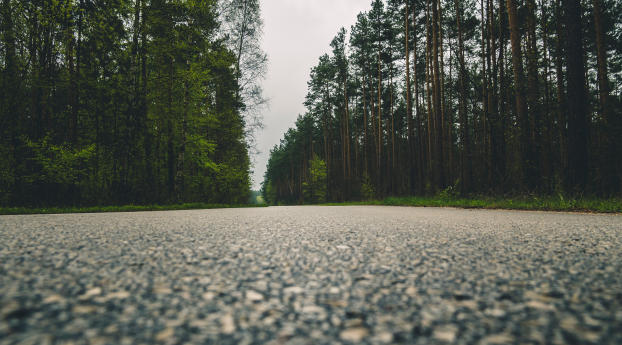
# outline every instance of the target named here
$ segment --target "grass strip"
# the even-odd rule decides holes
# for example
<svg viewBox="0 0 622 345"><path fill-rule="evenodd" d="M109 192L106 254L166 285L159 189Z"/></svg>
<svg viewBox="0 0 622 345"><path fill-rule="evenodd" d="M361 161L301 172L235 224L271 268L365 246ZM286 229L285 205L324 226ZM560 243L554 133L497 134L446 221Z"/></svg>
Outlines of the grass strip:
<svg viewBox="0 0 622 345"><path fill-rule="evenodd" d="M382 200L361 201L340 203L331 203L321 204L326 206L369 205L404 206L427 207L453 207L471 209L498 209L552 211L575 212L616 213L622 213L622 199L593 199L589 198L581 199L568 199L561 197L532 197L498 198L485 197L471 198L445 197L389 197Z"/></svg>
<svg viewBox="0 0 622 345"><path fill-rule="evenodd" d="M186 210L205 209L240 208L263 207L268 205L246 204L237 205L219 204L197 203L183 203L185 204L163 205L135 205L113 206L74 207L61 207L39 208L10 207L6 208L0 208L0 215L17 215L40 214L56 214L79 213L96 213L119 212L131 212L154 211Z"/></svg>

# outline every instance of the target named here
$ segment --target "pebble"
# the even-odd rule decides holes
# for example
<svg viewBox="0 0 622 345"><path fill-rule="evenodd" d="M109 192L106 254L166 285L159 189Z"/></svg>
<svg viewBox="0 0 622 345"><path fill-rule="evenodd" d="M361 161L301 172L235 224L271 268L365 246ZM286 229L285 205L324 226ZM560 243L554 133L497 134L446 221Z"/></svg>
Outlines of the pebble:
<svg viewBox="0 0 622 345"><path fill-rule="evenodd" d="M457 334L458 330L455 326L451 325L447 326L443 326L439 328L434 330L433 337L437 340L449 343L453 343L456 339Z"/></svg>
<svg viewBox="0 0 622 345"><path fill-rule="evenodd" d="M264 296L256 291L250 290L246 292L246 299L251 302L258 302L264 299Z"/></svg>
<svg viewBox="0 0 622 345"><path fill-rule="evenodd" d="M174 336L174 329L172 328L167 328L157 334L155 338L156 340L157 341L162 342L168 340Z"/></svg>
<svg viewBox="0 0 622 345"><path fill-rule="evenodd" d="M229 314L223 316L220 321L221 323L221 332L224 334L232 334L236 331L235 322L233 316Z"/></svg>
<svg viewBox="0 0 622 345"><path fill-rule="evenodd" d="M344 330L340 333L340 338L345 341L357 343L362 341L364 338L368 336L369 332L366 328L358 327L356 328L351 328Z"/></svg>
<svg viewBox="0 0 622 345"><path fill-rule="evenodd" d="M79 300L87 300L99 295L102 293L102 289L98 287L97 287L87 291L86 293L79 297Z"/></svg>
<svg viewBox="0 0 622 345"><path fill-rule="evenodd" d="M480 343L482 345L498 345L509 344L514 342L514 337L508 334L493 334L495 335L491 335L484 337Z"/></svg>

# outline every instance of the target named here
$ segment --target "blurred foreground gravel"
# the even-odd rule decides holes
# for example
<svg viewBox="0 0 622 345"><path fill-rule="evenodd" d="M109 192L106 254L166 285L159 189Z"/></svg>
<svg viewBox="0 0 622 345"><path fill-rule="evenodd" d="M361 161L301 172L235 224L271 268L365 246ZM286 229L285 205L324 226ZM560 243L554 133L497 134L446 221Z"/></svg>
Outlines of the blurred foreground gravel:
<svg viewBox="0 0 622 345"><path fill-rule="evenodd" d="M175 344L182 343L231 344L332 344L344 343L473 344L622 344L622 216L602 215L368 206L364 207L282 207L194 211L68 215L0 216L0 344Z"/></svg>

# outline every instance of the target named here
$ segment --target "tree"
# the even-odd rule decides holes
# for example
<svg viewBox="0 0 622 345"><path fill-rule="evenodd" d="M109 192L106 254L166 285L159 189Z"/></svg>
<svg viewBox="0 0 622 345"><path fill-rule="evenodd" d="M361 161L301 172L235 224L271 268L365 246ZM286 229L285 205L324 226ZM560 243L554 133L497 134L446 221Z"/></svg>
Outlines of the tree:
<svg viewBox="0 0 622 345"><path fill-rule="evenodd" d="M516 109L520 131L520 136L519 140L521 148L520 152L521 156L523 181L526 181L529 187L533 177L528 174L532 169L530 168L533 163L531 159L532 155L529 142L529 122L528 111L525 93L526 93L526 88L524 80L523 64L521 42L521 35L519 29L516 0L507 0L507 7L510 31L512 55L512 64L514 73L516 105Z"/></svg>
<svg viewBox="0 0 622 345"><path fill-rule="evenodd" d="M575 193L585 189L588 177L588 135L589 131L587 101L587 93L585 89L586 82L585 77L585 65L583 55L582 7L579 0L564 0L565 22L568 34L566 52L568 81L567 82L568 106L568 180L569 186Z"/></svg>
<svg viewBox="0 0 622 345"><path fill-rule="evenodd" d="M0 84L5 91L0 96L0 153L4 159L0 163L0 205L35 206L54 206L132 203L162 203L199 201L228 203L245 202L248 194L250 164L245 133L247 128L242 117L244 106L236 97L240 92L236 70L236 54L223 43L224 30L218 20L217 1L118 0L106 3L78 0L56 1L51 2L2 0L0 4Z"/></svg>
<svg viewBox="0 0 622 345"><path fill-rule="evenodd" d="M264 184L277 202L308 202L302 184L308 180L310 161L315 154L327 165L327 200L339 201L383 196L439 193L455 187L463 194L511 195L528 193L551 194L576 193L619 196L620 164L611 159L622 152L619 141L608 139L622 135L622 76L622 44L609 39L621 35L622 6L611 0L591 1L593 14L600 17L592 27L581 24L581 12L568 20L568 1L498 0L440 1L373 0L369 12L360 13L350 31L340 30L331 45L333 54L323 55L311 71L306 102L307 112L285 136L281 144L272 151ZM602 100L608 104L604 110Z"/></svg>
<svg viewBox="0 0 622 345"><path fill-rule="evenodd" d="M226 39L228 47L235 55L235 77L239 88L236 94L236 100L244 105L243 110L244 119L247 124L247 137L254 145L254 135L257 130L261 129L262 125L261 113L267 101L264 97L261 83L265 76L268 58L266 54L261 47L261 40L263 32L263 22L261 18L260 4L259 0L220 0L219 5L220 19L223 24L223 34Z"/></svg>
<svg viewBox="0 0 622 345"><path fill-rule="evenodd" d="M327 170L325 162L316 155L314 155L310 162L309 173L309 177L308 181L303 183L305 199L313 203L321 203L326 201Z"/></svg>

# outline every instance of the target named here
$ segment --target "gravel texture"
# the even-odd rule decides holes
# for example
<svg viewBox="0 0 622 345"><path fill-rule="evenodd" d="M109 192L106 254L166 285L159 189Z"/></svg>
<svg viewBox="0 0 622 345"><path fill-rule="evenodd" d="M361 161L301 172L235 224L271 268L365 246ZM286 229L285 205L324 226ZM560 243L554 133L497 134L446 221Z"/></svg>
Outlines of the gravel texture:
<svg viewBox="0 0 622 345"><path fill-rule="evenodd" d="M347 343L472 344L622 344L622 216L606 215L363 206L359 207L291 207L135 213L21 216L0 216L0 344L169 344L186 343L241 344L331 344Z"/></svg>

